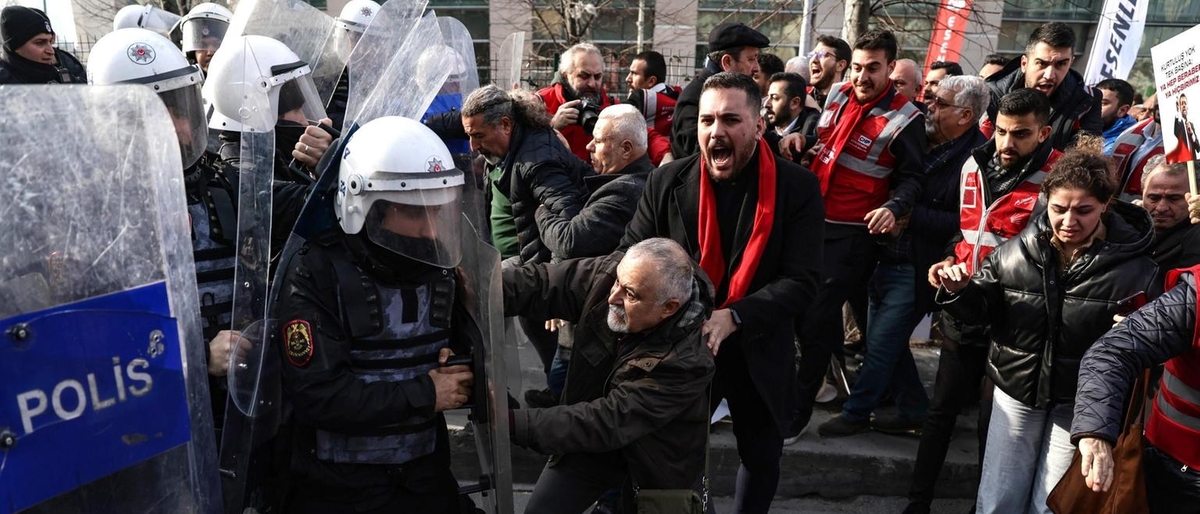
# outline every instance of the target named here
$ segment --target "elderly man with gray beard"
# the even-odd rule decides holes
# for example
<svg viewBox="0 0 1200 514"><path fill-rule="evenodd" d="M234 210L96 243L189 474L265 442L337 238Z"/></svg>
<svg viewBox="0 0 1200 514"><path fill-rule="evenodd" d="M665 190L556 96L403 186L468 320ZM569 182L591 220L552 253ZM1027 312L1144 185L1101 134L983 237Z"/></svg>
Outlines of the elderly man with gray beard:
<svg viewBox="0 0 1200 514"><path fill-rule="evenodd" d="M711 354L702 341L701 330L712 310L713 288L679 243L663 238L651 238L608 256L510 268L503 272L505 313L539 320L564 319L571 323L578 358L572 359L561 406L509 411L512 442L552 456L535 487L525 513L582 513L606 491L621 487L623 512L634 512L634 492L665 489L702 491L709 414L707 390L716 368Z"/></svg>

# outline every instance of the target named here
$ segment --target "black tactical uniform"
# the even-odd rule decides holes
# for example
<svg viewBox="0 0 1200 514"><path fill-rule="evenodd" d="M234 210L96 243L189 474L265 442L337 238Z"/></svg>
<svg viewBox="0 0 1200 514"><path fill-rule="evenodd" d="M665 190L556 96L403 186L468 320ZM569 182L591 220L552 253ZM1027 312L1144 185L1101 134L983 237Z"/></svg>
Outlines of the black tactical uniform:
<svg viewBox="0 0 1200 514"><path fill-rule="evenodd" d="M447 429L443 415L434 412L436 393L429 371L437 367L440 348L451 347L460 355L469 349L466 312L458 306L456 271L415 262L371 243L364 235L345 235L336 227L299 250L282 280L273 316L281 323L281 350L284 391L292 412L289 422L293 436L287 512L461 512L456 481L451 473Z"/></svg>

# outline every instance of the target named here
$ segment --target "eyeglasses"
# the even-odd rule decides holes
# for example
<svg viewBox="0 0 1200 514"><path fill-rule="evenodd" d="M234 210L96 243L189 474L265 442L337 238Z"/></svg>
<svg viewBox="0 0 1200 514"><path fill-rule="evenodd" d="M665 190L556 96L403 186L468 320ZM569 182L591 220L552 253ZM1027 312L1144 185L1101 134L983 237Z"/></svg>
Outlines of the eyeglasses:
<svg viewBox="0 0 1200 514"><path fill-rule="evenodd" d="M951 107L963 109L970 109L969 107L955 104L951 103L947 101L941 97L936 95L926 101L930 107L935 106L940 109L949 108Z"/></svg>
<svg viewBox="0 0 1200 514"><path fill-rule="evenodd" d="M809 61L816 60L820 60L827 56L832 55L832 52L824 51L815 51L808 54Z"/></svg>

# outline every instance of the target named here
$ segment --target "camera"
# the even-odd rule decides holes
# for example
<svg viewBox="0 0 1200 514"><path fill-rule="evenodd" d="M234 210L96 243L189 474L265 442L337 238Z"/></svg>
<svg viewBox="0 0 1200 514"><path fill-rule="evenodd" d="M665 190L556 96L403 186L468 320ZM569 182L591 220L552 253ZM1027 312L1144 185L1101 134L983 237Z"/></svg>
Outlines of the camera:
<svg viewBox="0 0 1200 514"><path fill-rule="evenodd" d="M601 108L599 104L596 100L588 98L583 98L578 105L579 115L576 123L580 125L587 134L592 134L599 116Z"/></svg>

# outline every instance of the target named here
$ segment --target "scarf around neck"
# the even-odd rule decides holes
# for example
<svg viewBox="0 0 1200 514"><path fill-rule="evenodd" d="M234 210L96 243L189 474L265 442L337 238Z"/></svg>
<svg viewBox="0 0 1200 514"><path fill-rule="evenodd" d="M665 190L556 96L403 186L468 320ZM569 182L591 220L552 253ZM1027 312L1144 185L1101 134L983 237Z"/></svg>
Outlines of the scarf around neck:
<svg viewBox="0 0 1200 514"><path fill-rule="evenodd" d="M765 140L760 138L758 145L758 193L751 233L744 253L729 279L726 298L721 307L723 308L745 296L762 257L773 227L776 199L776 168L774 156ZM700 158L700 179L698 240L701 250L700 266L718 290L723 282L727 268L726 256L723 255L714 186L707 170L704 158Z"/></svg>

